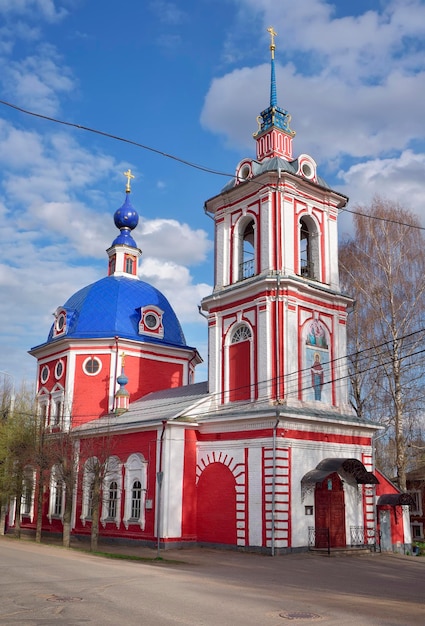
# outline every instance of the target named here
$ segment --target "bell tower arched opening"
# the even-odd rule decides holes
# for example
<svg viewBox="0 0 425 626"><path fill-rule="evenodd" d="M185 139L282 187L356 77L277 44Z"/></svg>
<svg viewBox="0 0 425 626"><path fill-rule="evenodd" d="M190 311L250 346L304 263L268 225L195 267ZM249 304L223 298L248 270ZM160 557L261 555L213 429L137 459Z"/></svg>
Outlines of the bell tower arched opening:
<svg viewBox="0 0 425 626"><path fill-rule="evenodd" d="M304 216L300 218L299 233L299 274L304 277L318 280L319 278L320 259L319 254L319 241L317 225L313 219L309 216Z"/></svg>
<svg viewBox="0 0 425 626"><path fill-rule="evenodd" d="M256 274L255 233L255 223L253 219L249 219L248 221L244 220L240 225L238 235L239 242L238 251L238 280L244 280L253 276Z"/></svg>

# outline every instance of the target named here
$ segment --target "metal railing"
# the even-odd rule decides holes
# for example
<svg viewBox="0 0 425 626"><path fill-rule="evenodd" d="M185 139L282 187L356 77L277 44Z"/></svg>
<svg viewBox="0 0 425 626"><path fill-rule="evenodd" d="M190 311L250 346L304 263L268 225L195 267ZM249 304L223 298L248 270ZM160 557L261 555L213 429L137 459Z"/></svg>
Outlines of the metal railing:
<svg viewBox="0 0 425 626"><path fill-rule="evenodd" d="M250 259L240 264L239 265L239 278L240 280L244 280L251 277L255 275L255 266L254 259Z"/></svg>
<svg viewBox="0 0 425 626"><path fill-rule="evenodd" d="M330 553L330 532L329 528L317 528L309 526L308 529L308 545L309 549L315 548L322 549L327 549L329 555Z"/></svg>
<svg viewBox="0 0 425 626"><path fill-rule="evenodd" d="M372 528L366 528L362 526L350 526L350 546L353 548L367 548L379 552L381 551L380 532ZM317 528L310 526L308 529L308 545L309 549L326 549L329 555L331 550L330 539L330 528Z"/></svg>
<svg viewBox="0 0 425 626"><path fill-rule="evenodd" d="M301 258L300 267L300 272L301 276L314 279L314 263L312 262L307 262L306 260L302 259Z"/></svg>
<svg viewBox="0 0 425 626"><path fill-rule="evenodd" d="M380 532L372 528L367 528L360 526L350 526L350 543L351 547L364 547L372 549L375 551L381 551L380 542Z"/></svg>

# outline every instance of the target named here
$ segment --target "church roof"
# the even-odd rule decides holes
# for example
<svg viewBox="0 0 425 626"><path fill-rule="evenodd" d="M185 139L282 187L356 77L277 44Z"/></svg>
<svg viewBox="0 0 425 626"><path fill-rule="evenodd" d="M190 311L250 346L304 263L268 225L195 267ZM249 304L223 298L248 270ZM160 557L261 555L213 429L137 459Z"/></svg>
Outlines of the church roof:
<svg viewBox="0 0 425 626"><path fill-rule="evenodd" d="M63 307L67 315L67 328L66 337L78 339L87 338L104 338L118 336L122 338L158 343L164 343L185 347L185 338L177 317L165 296L158 290L144 281L131 279L124 276L115 276L111 275L83 288L70 297L65 303ZM140 308L152 305L158 307L163 311L163 319L164 334L163 338L139 334ZM48 337L48 342L53 341L59 338L54 338L54 323Z"/></svg>
<svg viewBox="0 0 425 626"><path fill-rule="evenodd" d="M109 275L77 291L55 313L55 321L52 325L46 343L59 341L64 338L71 339L97 339L118 337L126 339L178 347L188 348L182 329L175 313L167 299L158 289L139 279L137 262L141 252L131 234L138 224L139 217L130 200L130 180L134 177L129 170L123 174L127 177L126 196L123 204L114 214L115 225L120 231L107 252L109 256ZM58 319L61 323L58 329ZM146 316L150 322L146 323Z"/></svg>
<svg viewBox="0 0 425 626"><path fill-rule="evenodd" d="M287 173L301 177L298 173L299 169L299 160L295 159L291 161L288 161L282 157L275 156L260 162L253 160L251 162L253 178L266 172L275 171L287 172ZM228 191L236 186L239 182L235 176L226 184L221 192ZM317 182L316 184L325 189L331 189L327 182L321 177L317 175Z"/></svg>

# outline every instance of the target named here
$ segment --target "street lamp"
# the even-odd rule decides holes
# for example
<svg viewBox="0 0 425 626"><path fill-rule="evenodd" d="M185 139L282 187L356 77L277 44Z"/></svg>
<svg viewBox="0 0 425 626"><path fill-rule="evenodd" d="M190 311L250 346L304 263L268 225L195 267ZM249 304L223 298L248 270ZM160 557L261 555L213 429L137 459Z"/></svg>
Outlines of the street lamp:
<svg viewBox="0 0 425 626"><path fill-rule="evenodd" d="M12 413L14 409L15 399L15 387L14 378L10 373L6 371L0 370L0 374L4 375L3 376L3 377L8 376L11 380L11 384L12 384L10 397L9 404L8 414Z"/></svg>

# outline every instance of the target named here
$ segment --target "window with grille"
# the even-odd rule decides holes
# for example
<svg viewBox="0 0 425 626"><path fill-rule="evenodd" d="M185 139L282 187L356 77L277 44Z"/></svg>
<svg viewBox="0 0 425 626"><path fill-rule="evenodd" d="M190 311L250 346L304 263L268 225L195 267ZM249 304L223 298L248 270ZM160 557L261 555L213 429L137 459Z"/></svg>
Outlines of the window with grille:
<svg viewBox="0 0 425 626"><path fill-rule="evenodd" d="M232 336L231 342L232 344L237 343L248 340L252 337L250 329L247 326L243 325L245 326L241 326L236 329Z"/></svg>
<svg viewBox="0 0 425 626"><path fill-rule="evenodd" d="M53 508L53 515L57 517L61 517L62 515L63 492L63 484L60 480L55 483L54 505Z"/></svg>
<svg viewBox="0 0 425 626"><path fill-rule="evenodd" d="M131 512L131 519L139 520L141 513L142 484L137 480L133 482L132 489Z"/></svg>
<svg viewBox="0 0 425 626"><path fill-rule="evenodd" d="M118 490L118 485L116 481L112 481L109 486L108 507L108 519L115 519L117 515Z"/></svg>

